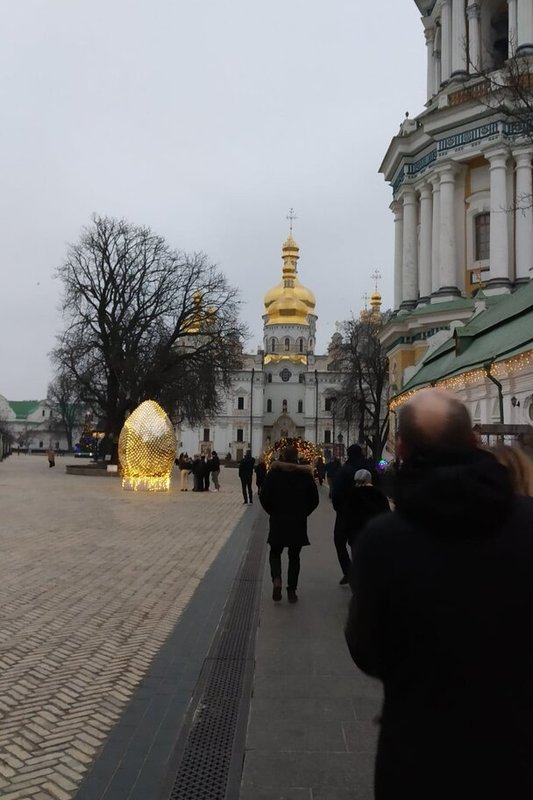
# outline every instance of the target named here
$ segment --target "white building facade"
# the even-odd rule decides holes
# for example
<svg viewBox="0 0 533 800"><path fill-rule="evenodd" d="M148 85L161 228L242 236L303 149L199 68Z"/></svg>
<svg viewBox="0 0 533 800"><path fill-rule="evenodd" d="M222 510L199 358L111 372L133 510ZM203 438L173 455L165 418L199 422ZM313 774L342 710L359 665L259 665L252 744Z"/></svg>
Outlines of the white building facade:
<svg viewBox="0 0 533 800"><path fill-rule="evenodd" d="M510 294L520 292L533 278L533 141L531 123L517 105L516 91L494 93L494 86L508 84L512 74L530 74L529 58L533 53L533 0L415 0L420 11L427 47L427 101L425 110L412 120L407 116L389 147L380 170L391 185L395 236L394 257L394 315L380 336L389 356L391 396L398 396L416 384L416 376L447 341L458 327L467 326L482 304L489 310ZM527 336L506 332L511 341L503 341L503 319L491 334L497 348L485 363L500 357L510 366L505 348L516 357L520 374L501 371L506 423L531 423L529 409L533 395L533 369L530 364ZM481 364L478 381L473 380L476 364L472 364L463 386L460 375L442 374L470 406L474 420L481 424L495 422L495 389ZM532 324L528 308L522 308L524 326ZM438 385L438 374L433 374L433 385ZM521 304L510 302L509 311Z"/></svg>
<svg viewBox="0 0 533 800"><path fill-rule="evenodd" d="M244 356L242 368L234 373L230 392L223 398L223 409L219 415L196 428L183 427L177 431L179 449L191 455L216 451L222 460L228 453L233 460L240 460L249 448L255 458L283 437L299 437L322 445L326 455L341 455L349 442L350 432L345 422L336 418L336 397L342 388L343 374L332 370L330 355L315 355L317 317L315 311L316 302L313 293L300 283L298 276L299 247L290 234L282 249L282 274L280 282L264 295L263 346L256 354Z"/></svg>

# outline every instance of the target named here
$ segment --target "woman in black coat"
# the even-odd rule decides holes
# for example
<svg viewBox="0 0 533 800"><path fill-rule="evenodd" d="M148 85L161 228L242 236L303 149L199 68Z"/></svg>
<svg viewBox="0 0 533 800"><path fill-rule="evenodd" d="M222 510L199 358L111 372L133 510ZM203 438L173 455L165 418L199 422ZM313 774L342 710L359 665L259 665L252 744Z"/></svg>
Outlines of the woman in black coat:
<svg viewBox="0 0 533 800"><path fill-rule="evenodd" d="M307 518L318 505L319 497L311 467L298 465L297 447L287 447L282 452L280 461L273 463L264 483L260 496L260 501L264 509L270 516L270 524L268 542L271 546L269 559L273 584L273 600L281 601L282 591L281 555L284 548L288 547L288 577L287 594L290 604L298 601L296 592L300 568L300 552L302 547L310 544L307 534Z"/></svg>

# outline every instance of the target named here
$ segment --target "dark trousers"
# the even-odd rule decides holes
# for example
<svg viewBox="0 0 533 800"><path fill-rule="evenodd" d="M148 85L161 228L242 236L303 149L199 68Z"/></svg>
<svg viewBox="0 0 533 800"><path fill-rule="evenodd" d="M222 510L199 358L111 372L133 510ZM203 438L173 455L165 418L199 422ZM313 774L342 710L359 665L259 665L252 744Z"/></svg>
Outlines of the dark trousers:
<svg viewBox="0 0 533 800"><path fill-rule="evenodd" d="M351 560L348 551L348 539L345 527L341 522L339 515L337 513L334 530L334 542L340 567L344 576L349 577L351 570Z"/></svg>
<svg viewBox="0 0 533 800"><path fill-rule="evenodd" d="M252 485L252 476L248 477L241 477L241 483L244 501L244 502L248 502L252 503L253 492Z"/></svg>
<svg viewBox="0 0 533 800"><path fill-rule="evenodd" d="M203 487L202 487L204 491L209 491L210 485L210 477L209 473L206 473L203 477Z"/></svg>
<svg viewBox="0 0 533 800"><path fill-rule="evenodd" d="M300 569L300 556L301 546L288 546L288 576L287 589L296 590L297 586ZM282 574L281 561L281 557L284 547L277 547L271 544L269 559L272 581L276 578L281 580Z"/></svg>

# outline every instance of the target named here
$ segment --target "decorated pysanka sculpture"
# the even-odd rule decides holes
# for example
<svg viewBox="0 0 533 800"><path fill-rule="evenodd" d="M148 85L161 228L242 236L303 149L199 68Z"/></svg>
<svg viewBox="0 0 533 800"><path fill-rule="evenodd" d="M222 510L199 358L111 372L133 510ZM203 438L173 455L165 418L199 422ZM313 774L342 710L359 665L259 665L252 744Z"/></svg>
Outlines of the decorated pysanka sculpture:
<svg viewBox="0 0 533 800"><path fill-rule="evenodd" d="M164 491L169 490L172 471L176 455L177 444L174 429L165 411L153 400L144 401L127 419L119 436L119 458L122 469L122 487L135 490Z"/></svg>

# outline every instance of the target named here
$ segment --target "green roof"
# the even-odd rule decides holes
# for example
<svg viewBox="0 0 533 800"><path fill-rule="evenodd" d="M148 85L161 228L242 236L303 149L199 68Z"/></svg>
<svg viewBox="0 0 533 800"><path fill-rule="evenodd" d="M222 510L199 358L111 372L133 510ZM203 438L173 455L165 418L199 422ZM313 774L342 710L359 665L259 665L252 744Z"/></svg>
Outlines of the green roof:
<svg viewBox="0 0 533 800"><path fill-rule="evenodd" d="M8 404L15 414L17 419L25 419L29 416L38 408L40 401L36 400L16 401L9 401L8 399Z"/></svg>
<svg viewBox="0 0 533 800"><path fill-rule="evenodd" d="M465 325L456 329L455 334L436 350L429 354L420 368L402 389L402 393L481 367L489 362L503 360L533 348L533 280L509 295L500 295L497 302L475 316Z"/></svg>

